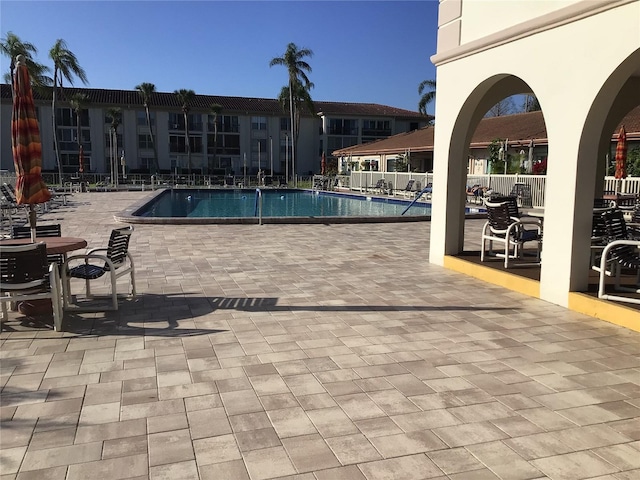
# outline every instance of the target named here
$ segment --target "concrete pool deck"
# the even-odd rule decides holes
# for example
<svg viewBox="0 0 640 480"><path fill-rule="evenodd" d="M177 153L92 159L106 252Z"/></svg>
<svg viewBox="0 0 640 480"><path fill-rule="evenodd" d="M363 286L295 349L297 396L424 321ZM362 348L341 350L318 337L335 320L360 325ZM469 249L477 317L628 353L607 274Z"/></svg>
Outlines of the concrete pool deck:
<svg viewBox="0 0 640 480"><path fill-rule="evenodd" d="M470 479L571 479L630 480L640 475L640 334L428 263L429 222L391 224L287 225L136 225L130 247L136 262L138 300L122 300L119 312L66 315L62 334L12 313L0 333L1 383L0 479L293 479L297 480ZM91 193L75 194L68 203L40 216L38 222L61 223L64 236L85 237L90 247L103 246L116 223L113 217L147 192ZM482 220L468 220L466 249L477 249Z"/></svg>

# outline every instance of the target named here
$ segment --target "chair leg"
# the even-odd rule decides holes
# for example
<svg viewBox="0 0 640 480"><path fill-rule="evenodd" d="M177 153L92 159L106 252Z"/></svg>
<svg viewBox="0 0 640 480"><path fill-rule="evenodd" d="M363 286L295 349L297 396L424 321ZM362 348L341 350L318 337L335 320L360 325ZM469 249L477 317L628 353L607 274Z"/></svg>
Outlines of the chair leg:
<svg viewBox="0 0 640 480"><path fill-rule="evenodd" d="M118 309L117 288L116 285L116 278L115 271L111 271L110 273L111 281L112 295L113 309L116 310Z"/></svg>

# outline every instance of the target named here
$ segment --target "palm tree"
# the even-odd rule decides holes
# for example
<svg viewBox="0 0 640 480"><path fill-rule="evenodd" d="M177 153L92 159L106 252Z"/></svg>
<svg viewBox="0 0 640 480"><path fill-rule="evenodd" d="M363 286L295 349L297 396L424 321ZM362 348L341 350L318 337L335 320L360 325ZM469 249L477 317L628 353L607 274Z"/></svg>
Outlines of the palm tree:
<svg viewBox="0 0 640 480"><path fill-rule="evenodd" d="M191 149L190 145L189 134L188 115L190 111L191 105L195 97L195 92L190 89L180 89L173 92L177 95L182 107L182 112L184 116L185 130L185 147L187 155L187 162L188 174L191 175Z"/></svg>
<svg viewBox="0 0 640 480"><path fill-rule="evenodd" d="M310 95L309 89L313 88L314 84L310 82L305 86L299 81L295 81L292 96L290 93L290 88L287 86L283 86L278 98L281 103L285 111L289 110L288 105L288 99L293 98L295 131L299 132L301 113L302 109L306 109L310 114L315 115L315 106ZM293 146L293 150L297 150L298 136L296 138L292 138Z"/></svg>
<svg viewBox="0 0 640 480"><path fill-rule="evenodd" d="M210 106L210 110L214 117L214 152L211 164L209 166L209 171L211 171L215 162L216 157L217 153L217 149L218 121L218 115L222 112L223 108L220 104L213 104ZM218 164L218 168L222 168L220 164Z"/></svg>
<svg viewBox="0 0 640 480"><path fill-rule="evenodd" d="M151 174L157 173L159 169L159 163L156 144L151 124L149 107L152 97L156 90L154 83L145 83L138 84L135 88L139 92L142 97L145 110L147 127L148 127L154 155Z"/></svg>
<svg viewBox="0 0 640 480"><path fill-rule="evenodd" d="M121 122L121 109L117 107L112 107L107 110L107 116L111 121L110 144L110 169L112 181L118 175L116 162L118 145L117 136L117 129Z"/></svg>
<svg viewBox="0 0 640 480"><path fill-rule="evenodd" d="M88 95L84 93L76 92L71 97L69 102L76 116L77 128L78 159L80 156L80 152L82 144L81 125L81 116L82 110L86 108L89 103L89 99Z"/></svg>
<svg viewBox="0 0 640 480"><path fill-rule="evenodd" d="M68 48L66 42L62 39L58 39L49 52L49 57L53 62L54 66L53 85L52 110L53 135L54 139L54 147L61 184L62 182L62 168L58 144L56 113L56 107L57 89L63 90L63 82L65 79L73 86L74 76L79 78L85 86L88 82L85 71L81 68L75 55Z"/></svg>
<svg viewBox="0 0 640 480"><path fill-rule="evenodd" d="M295 144L296 132L294 126L295 106L293 96L295 88L293 87L297 83L303 84L307 88L311 83L305 72L311 72L312 68L303 58L313 56L312 50L304 48L300 49L293 43L289 43L283 56L274 58L270 62L270 67L277 65L285 66L288 70L289 104L289 108L292 136L294 143L294 147L292 150L292 174L295 179L295 163L296 153Z"/></svg>
<svg viewBox="0 0 640 480"><path fill-rule="evenodd" d="M7 32L6 37L0 40L0 52L4 55L10 58L10 71L4 75L4 80L12 85L12 93L13 91L13 80L17 55L24 55L28 71L32 82L34 86L46 86L51 84L52 79L45 75L49 70L49 68L33 60L33 55L37 54L37 48L32 44L28 42L23 42L18 36L11 32Z"/></svg>
<svg viewBox="0 0 640 480"><path fill-rule="evenodd" d="M418 110L420 114L427 115L426 109L427 105L435 100L436 92L436 80L424 80L419 84L418 88L418 92L421 97L418 106ZM429 90L425 91L428 87Z"/></svg>

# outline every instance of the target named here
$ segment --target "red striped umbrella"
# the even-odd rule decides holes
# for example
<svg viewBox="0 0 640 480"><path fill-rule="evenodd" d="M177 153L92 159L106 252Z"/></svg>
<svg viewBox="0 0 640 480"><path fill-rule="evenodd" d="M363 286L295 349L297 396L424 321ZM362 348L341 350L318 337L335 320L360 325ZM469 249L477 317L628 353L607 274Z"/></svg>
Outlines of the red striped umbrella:
<svg viewBox="0 0 640 480"><path fill-rule="evenodd" d="M33 238L35 233L36 216L34 206L35 204L47 202L51 198L51 194L41 176L42 150L38 123L35 110L31 85L24 55L18 55L16 59L16 66L14 80L14 93L11 128L12 132L12 149L15 169L17 174L16 187L17 204L30 204L30 222Z"/></svg>
<svg viewBox="0 0 640 480"><path fill-rule="evenodd" d="M615 172L615 179L625 179L627 176L627 150L626 133L623 125L619 133L616 147L615 164L616 167Z"/></svg>

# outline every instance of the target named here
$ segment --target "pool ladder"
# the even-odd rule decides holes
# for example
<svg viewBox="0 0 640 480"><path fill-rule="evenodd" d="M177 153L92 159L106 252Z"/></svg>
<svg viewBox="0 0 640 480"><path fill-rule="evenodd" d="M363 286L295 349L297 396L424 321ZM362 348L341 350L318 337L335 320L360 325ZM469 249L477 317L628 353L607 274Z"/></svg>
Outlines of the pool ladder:
<svg viewBox="0 0 640 480"><path fill-rule="evenodd" d="M259 225L262 225L262 209L263 205L262 200L262 192L260 188L256 188L255 207L254 212L254 216L258 216L259 220Z"/></svg>

